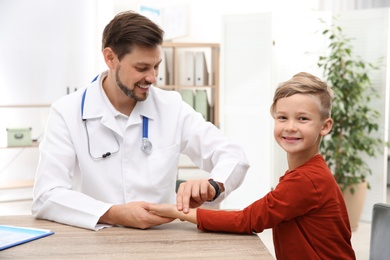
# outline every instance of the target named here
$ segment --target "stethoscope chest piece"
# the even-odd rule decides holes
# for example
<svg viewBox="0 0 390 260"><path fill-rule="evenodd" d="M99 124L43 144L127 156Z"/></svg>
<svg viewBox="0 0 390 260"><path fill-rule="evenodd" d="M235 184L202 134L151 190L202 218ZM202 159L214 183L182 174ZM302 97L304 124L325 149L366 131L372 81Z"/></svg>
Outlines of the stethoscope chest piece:
<svg viewBox="0 0 390 260"><path fill-rule="evenodd" d="M142 138L142 144L141 149L145 154L150 155L152 151L152 144L149 140L148 138Z"/></svg>

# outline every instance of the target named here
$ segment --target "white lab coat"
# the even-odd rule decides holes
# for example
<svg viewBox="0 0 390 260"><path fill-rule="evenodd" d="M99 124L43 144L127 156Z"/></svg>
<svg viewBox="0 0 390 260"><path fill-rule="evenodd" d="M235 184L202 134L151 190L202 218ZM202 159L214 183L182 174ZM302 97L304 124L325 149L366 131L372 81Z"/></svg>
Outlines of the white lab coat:
<svg viewBox="0 0 390 260"><path fill-rule="evenodd" d="M108 73L104 72L87 89L82 117L87 120L91 155L96 157L108 152L119 151L104 159L94 160L88 152L88 140L81 114L81 100L85 89L81 89L54 102L51 108L44 139L40 146L40 158L35 181L32 213L36 217L85 228L98 230L103 227L97 224L98 220L112 205L136 201L145 201L155 203L176 203L175 187L180 153L186 154L197 166L210 173L210 178L225 184L225 192L215 201L218 203L241 184L249 167L246 157L241 147L227 140L213 124L204 121L203 117L182 101L179 93L151 87L148 99L137 103L129 118L124 132L119 126L107 103L102 88L102 80ZM140 149L142 141L142 115L149 118L148 136L153 145L153 152L148 156Z"/></svg>

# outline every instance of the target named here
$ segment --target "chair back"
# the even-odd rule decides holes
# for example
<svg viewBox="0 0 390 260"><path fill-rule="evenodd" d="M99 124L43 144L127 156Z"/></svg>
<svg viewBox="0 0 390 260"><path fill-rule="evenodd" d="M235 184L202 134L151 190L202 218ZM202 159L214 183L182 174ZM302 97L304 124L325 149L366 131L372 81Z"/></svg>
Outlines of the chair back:
<svg viewBox="0 0 390 260"><path fill-rule="evenodd" d="M371 228L370 249L370 260L379 260L386 259L386 260L390 259L390 205L382 203L376 203L373 207Z"/></svg>

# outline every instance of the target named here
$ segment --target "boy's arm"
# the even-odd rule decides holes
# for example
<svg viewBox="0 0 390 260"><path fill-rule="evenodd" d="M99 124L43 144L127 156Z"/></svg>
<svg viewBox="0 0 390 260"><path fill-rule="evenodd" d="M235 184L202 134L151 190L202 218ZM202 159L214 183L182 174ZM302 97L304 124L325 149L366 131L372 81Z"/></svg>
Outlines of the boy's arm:
<svg viewBox="0 0 390 260"><path fill-rule="evenodd" d="M197 214L196 209L189 209L189 213L183 213L182 211L178 211L176 205L174 204L149 204L147 208L150 212L160 216L162 217L173 218L177 218L183 221L187 221L192 223L197 224Z"/></svg>

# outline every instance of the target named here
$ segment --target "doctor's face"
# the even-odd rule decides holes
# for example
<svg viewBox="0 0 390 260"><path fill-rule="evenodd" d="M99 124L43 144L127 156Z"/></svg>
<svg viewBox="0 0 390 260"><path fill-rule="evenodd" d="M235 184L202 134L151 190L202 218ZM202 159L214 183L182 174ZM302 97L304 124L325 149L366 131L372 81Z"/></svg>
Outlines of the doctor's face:
<svg viewBox="0 0 390 260"><path fill-rule="evenodd" d="M117 85L123 92L128 97L137 101L143 101L147 98L150 86L155 83L158 75L158 69L161 62L161 47L159 46L155 48L147 48L138 46L134 46L132 52L124 56L115 69L115 80Z"/></svg>

